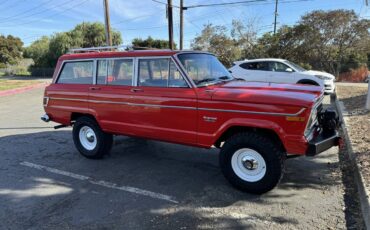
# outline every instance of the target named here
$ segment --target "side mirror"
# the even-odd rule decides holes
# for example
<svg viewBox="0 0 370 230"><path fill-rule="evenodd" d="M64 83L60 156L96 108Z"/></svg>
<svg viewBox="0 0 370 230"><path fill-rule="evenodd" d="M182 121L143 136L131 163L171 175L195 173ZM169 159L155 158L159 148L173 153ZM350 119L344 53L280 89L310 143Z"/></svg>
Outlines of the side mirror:
<svg viewBox="0 0 370 230"><path fill-rule="evenodd" d="M285 68L287 69L284 71L289 72L293 72L293 69L289 68Z"/></svg>

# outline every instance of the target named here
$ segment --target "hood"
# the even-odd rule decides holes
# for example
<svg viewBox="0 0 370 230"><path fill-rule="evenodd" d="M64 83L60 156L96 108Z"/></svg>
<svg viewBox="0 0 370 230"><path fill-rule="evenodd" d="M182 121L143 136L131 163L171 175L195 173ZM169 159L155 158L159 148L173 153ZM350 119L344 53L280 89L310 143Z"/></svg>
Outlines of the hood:
<svg viewBox="0 0 370 230"><path fill-rule="evenodd" d="M308 85L287 84L283 84L259 82L231 81L215 88L215 89L211 99L223 101L245 102L265 104L285 105L305 107L309 107L313 105L317 99L321 97L323 93L323 88L318 86Z"/></svg>
<svg viewBox="0 0 370 230"><path fill-rule="evenodd" d="M304 71L303 73L311 75L319 75L327 77L333 80L334 78L335 80L335 76L329 73L321 71L311 70L307 70L309 71Z"/></svg>

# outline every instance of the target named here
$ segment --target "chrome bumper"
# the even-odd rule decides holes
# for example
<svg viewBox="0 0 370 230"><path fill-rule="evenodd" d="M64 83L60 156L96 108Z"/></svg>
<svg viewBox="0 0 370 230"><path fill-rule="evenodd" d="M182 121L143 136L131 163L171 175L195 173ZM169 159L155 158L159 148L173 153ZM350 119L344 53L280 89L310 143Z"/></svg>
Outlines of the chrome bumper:
<svg viewBox="0 0 370 230"><path fill-rule="evenodd" d="M41 120L45 122L49 122L50 120L49 116L47 114L43 114L45 115L41 116Z"/></svg>

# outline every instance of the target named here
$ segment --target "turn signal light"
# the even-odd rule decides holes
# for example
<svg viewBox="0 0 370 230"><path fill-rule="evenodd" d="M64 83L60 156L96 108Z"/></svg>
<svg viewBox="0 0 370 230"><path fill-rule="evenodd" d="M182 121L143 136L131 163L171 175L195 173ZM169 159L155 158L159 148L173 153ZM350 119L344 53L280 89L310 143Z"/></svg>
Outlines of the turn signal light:
<svg viewBox="0 0 370 230"><path fill-rule="evenodd" d="M289 121L304 122L305 120L305 118L303 117L289 116L288 117L287 115L286 120Z"/></svg>

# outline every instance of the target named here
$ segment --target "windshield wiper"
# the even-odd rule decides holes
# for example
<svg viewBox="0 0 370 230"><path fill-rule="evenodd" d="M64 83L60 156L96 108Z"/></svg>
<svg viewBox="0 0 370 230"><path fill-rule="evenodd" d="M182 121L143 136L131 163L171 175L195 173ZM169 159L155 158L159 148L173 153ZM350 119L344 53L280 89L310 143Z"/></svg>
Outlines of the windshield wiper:
<svg viewBox="0 0 370 230"><path fill-rule="evenodd" d="M227 80L232 79L228 76L222 76L217 79L221 80Z"/></svg>

